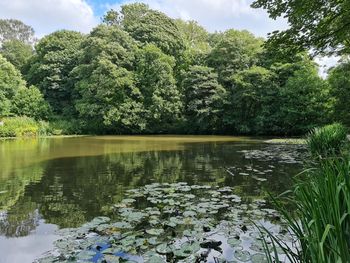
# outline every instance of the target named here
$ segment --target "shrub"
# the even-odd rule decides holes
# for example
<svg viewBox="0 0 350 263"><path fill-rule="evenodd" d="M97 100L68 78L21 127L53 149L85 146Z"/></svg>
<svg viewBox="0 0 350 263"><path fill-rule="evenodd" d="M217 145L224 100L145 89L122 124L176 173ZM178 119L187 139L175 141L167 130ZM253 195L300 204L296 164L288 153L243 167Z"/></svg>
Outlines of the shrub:
<svg viewBox="0 0 350 263"><path fill-rule="evenodd" d="M39 128L38 124L34 119L27 117L10 117L2 119L4 123L0 128L0 137L16 137L31 136L35 136L38 134Z"/></svg>
<svg viewBox="0 0 350 263"><path fill-rule="evenodd" d="M333 155L337 155L341 153L341 151L345 144L346 140L347 133L347 129L343 125L338 123L333 124L318 128L313 129L309 134L307 139L307 143L312 156L321 158Z"/></svg>
<svg viewBox="0 0 350 263"><path fill-rule="evenodd" d="M69 120L59 119L55 119L57 120L52 120L50 123L50 130L52 135L66 135L77 134L81 134L81 127L79 122L75 120Z"/></svg>
<svg viewBox="0 0 350 263"><path fill-rule="evenodd" d="M39 121L38 124L39 128L38 126L38 135L41 136L48 136L52 134L52 130L50 126L50 123L45 121Z"/></svg>

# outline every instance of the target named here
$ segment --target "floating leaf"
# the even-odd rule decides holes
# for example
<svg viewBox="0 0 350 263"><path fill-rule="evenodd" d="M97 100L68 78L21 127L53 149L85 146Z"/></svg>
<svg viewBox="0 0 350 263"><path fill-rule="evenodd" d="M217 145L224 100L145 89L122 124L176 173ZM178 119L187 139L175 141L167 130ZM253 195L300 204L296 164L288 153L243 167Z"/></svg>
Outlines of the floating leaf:
<svg viewBox="0 0 350 263"><path fill-rule="evenodd" d="M147 229L146 232L147 233L151 235L153 235L157 236L163 233L164 231L163 229L159 229L158 227L158 229L154 228L150 229Z"/></svg>
<svg viewBox="0 0 350 263"><path fill-rule="evenodd" d="M249 261L251 258L250 253L248 251L242 250L237 250L234 252L234 256L239 260L245 262Z"/></svg>
<svg viewBox="0 0 350 263"><path fill-rule="evenodd" d="M238 237L238 239L234 237L233 238L229 238L227 241L227 243L233 247L235 247L241 244L242 242Z"/></svg>

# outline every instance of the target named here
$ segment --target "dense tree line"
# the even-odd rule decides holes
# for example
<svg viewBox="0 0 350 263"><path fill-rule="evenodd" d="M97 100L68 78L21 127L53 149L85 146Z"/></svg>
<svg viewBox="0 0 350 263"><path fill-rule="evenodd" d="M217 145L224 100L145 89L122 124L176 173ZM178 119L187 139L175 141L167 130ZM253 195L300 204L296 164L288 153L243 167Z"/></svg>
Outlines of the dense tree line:
<svg viewBox="0 0 350 263"><path fill-rule="evenodd" d="M224 32L209 33L195 21L175 20L158 11L151 10L147 5L137 3L123 6L120 12L109 10L101 23L87 35L72 31L61 30L44 37L37 42L31 28L16 20L0 20L0 116L11 116L24 115L40 119L56 120L61 119L74 123L82 132L103 134L144 133L242 134L303 134L311 128L335 120L350 125L350 63L346 59L330 71L328 79L324 80L318 74L318 67L304 48L286 50L277 40L277 35L267 42L245 30L241 31L231 29ZM262 0L255 3L256 7L265 5ZM277 17L280 9L271 14ZM341 52L346 51L345 45Z"/></svg>

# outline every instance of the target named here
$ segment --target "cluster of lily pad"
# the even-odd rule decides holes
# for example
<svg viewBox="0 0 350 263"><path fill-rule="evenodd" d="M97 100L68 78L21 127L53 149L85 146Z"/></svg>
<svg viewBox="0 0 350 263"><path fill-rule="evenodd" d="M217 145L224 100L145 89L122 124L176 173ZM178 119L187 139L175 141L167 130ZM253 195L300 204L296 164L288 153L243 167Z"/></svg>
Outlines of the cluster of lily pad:
<svg viewBox="0 0 350 263"><path fill-rule="evenodd" d="M264 200L256 200L248 203L235 194L232 187L217 187L205 185L190 185L181 182L171 184L167 183L161 184L156 183L136 189L127 190L126 198L114 206L115 216L113 220L107 217L98 217L78 228L60 230L61 238L55 242L55 249L37 262L148 262L156 263L161 262L189 262L193 263L208 262L267 262L265 255L261 234L254 224L262 224L268 228L282 240L286 242L292 242L292 237L281 227L281 222L273 223L280 220L277 212L267 207Z"/></svg>
<svg viewBox="0 0 350 263"><path fill-rule="evenodd" d="M241 151L244 155L246 159L255 159L261 161L275 161L281 163L290 163L288 164L302 163L306 156L306 146L302 144L293 144L295 145L287 144L272 144L267 146L260 150L245 150Z"/></svg>

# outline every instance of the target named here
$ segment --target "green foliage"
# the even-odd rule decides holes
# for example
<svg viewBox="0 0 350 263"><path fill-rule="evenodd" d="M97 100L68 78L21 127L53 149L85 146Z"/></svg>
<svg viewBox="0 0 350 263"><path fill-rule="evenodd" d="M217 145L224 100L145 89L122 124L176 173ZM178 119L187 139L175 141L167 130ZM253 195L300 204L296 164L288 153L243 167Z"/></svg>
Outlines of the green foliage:
<svg viewBox="0 0 350 263"><path fill-rule="evenodd" d="M300 69L294 72L293 75L288 78L285 85L280 88L280 108L275 116L279 121L281 130L288 134L304 134L309 130L315 126L324 124L328 121L329 107L329 92L327 84L324 80L319 77L316 66L310 61L302 62Z"/></svg>
<svg viewBox="0 0 350 263"><path fill-rule="evenodd" d="M39 128L38 124L34 119L27 117L12 117L10 118L4 118L2 119L3 123L4 124L0 126L0 137L17 137L32 136L36 136L38 132Z"/></svg>
<svg viewBox="0 0 350 263"><path fill-rule="evenodd" d="M195 21L186 21L179 19L175 20L177 27L178 27L186 48L184 56L186 56L192 65L195 64L195 65L204 64L206 56L210 53L211 47L208 41L209 39L209 33L201 26ZM183 67L186 65L180 65Z"/></svg>
<svg viewBox="0 0 350 263"><path fill-rule="evenodd" d="M187 128L188 132L201 133L212 133L217 132L220 126L222 111L222 107L225 97L225 90L218 82L217 75L212 68L200 66L192 66L186 74L184 78L183 85L185 101L185 115L187 119Z"/></svg>
<svg viewBox="0 0 350 263"><path fill-rule="evenodd" d="M76 107L82 119L86 121L86 126L92 128L96 131L103 132L103 130L115 133L130 132L136 132L145 129L145 122L141 114L143 110L140 98L141 94L134 84L132 73L124 68L118 67L108 60L102 59L93 63L95 68L90 76L79 81L76 87L81 97L76 103Z"/></svg>
<svg viewBox="0 0 350 263"><path fill-rule="evenodd" d="M179 30L175 22L164 14L158 11L152 10L145 4L139 3L130 4L122 6L121 14L123 15L122 25L124 30L130 34L135 40L145 44L152 43L158 47L166 54L176 56L182 53L184 49L184 44Z"/></svg>
<svg viewBox="0 0 350 263"><path fill-rule="evenodd" d="M277 237L270 234L270 237L273 242L275 248L280 247L287 255L289 262L348 262L350 255L349 244L350 236L350 222L349 218L350 212L350 159L346 156L342 158L325 159L319 163L315 169L309 169L304 172L305 178L297 180L293 195L293 199L287 198L295 207L295 214L290 213L289 209L281 204L277 199L273 201L278 207L291 232L297 239L296 248L287 246L284 242ZM276 262L271 257L269 262ZM271 253L266 249L266 254Z"/></svg>
<svg viewBox="0 0 350 263"><path fill-rule="evenodd" d="M37 120L49 119L50 115L50 108L48 104L44 99L42 94L39 89L34 86L30 86L29 88L24 87L20 88L13 98L12 105L12 111L15 115L20 116L26 116L31 117Z"/></svg>
<svg viewBox="0 0 350 263"><path fill-rule="evenodd" d="M163 53L160 49L153 45L147 45L139 52L137 61L136 62L136 70L137 86L142 94L143 102L143 107L145 112L146 130L148 132L164 133L173 130L179 120L182 109L182 103L179 90L177 88L173 72L175 62L174 58Z"/></svg>
<svg viewBox="0 0 350 263"><path fill-rule="evenodd" d="M350 61L344 61L339 65L331 70L329 74L328 81L330 85L330 93L334 100L334 107L333 118L338 121L350 127L350 68Z"/></svg>
<svg viewBox="0 0 350 263"><path fill-rule="evenodd" d="M0 45L10 40L18 40L26 44L32 45L35 41L36 40L34 36L34 29L30 26L29 26L18 20L14 19L0 19Z"/></svg>
<svg viewBox="0 0 350 263"><path fill-rule="evenodd" d="M72 107L73 85L70 76L71 70L76 66L78 57L80 53L80 45L84 38L82 34L77 32L65 30L61 30L53 33L41 39L36 46L36 53L29 63L30 63L25 76L29 84L37 86L43 93L45 98L49 103L55 113L67 113L72 114Z"/></svg>
<svg viewBox="0 0 350 263"><path fill-rule="evenodd" d="M109 26L116 26L120 25L121 21L121 18L119 13L113 9L112 9L108 11L107 11L105 15L103 16L102 21L105 24Z"/></svg>
<svg viewBox="0 0 350 263"><path fill-rule="evenodd" d="M208 65L216 69L219 75L219 81L226 87L230 85L230 81L233 74L237 73L238 71L247 69L257 63L258 54L262 51L262 47L263 41L261 38L256 38L254 35L247 31L239 31L231 29L220 35L216 41L217 43L214 47L210 53L208 57Z"/></svg>
<svg viewBox="0 0 350 263"><path fill-rule="evenodd" d="M116 27L101 25L93 30L90 36L86 39L82 45L83 49L80 61L80 65L75 68L72 74L77 81L75 85L75 89L79 95L75 105L80 117L84 122L88 130L95 132L126 133L139 132L145 128L145 122L142 115L143 111L140 90L134 85L134 73L131 71L136 50L135 42L127 33Z"/></svg>
<svg viewBox="0 0 350 263"><path fill-rule="evenodd" d="M9 40L3 43L0 49L0 52L3 56L5 58L19 70L22 70L23 66L27 63L28 59L32 56L33 52L33 48L30 45L16 39L12 40Z"/></svg>
<svg viewBox="0 0 350 263"><path fill-rule="evenodd" d="M272 19L279 17L286 17L290 27L284 31L275 31L269 38L268 44L274 47L282 47L294 50L299 50L305 48L313 48L317 52L335 53L333 52L350 53L350 41L349 43L350 33L349 29L350 21L349 11L350 9L350 2L347 0L330 0L326 1L312 0L255 0L251 7L266 9Z"/></svg>
<svg viewBox="0 0 350 263"><path fill-rule="evenodd" d="M309 150L313 156L323 158L321 157L326 157L340 154L346 143L347 139L347 134L348 130L342 125L338 123L328 125L318 128L314 128L309 134L307 138L307 142Z"/></svg>
<svg viewBox="0 0 350 263"><path fill-rule="evenodd" d="M77 32L65 30L58 31L42 38L36 46L34 54L28 59L30 48L27 44L31 34L15 22L1 20L0 27L7 24L6 39L2 47L2 53L23 72L28 83L37 87L43 95L35 88L27 88L19 72L4 58L0 56L0 116L31 116L36 119L50 119L49 104L56 119L65 120L77 119L79 132L104 134L141 133L220 133L237 134L300 135L315 127L329 122L333 119L347 124L349 119L347 101L347 63L332 70L328 83L318 76L316 65L312 62L307 52L290 54L283 46L264 46L263 38L258 38L249 32L231 29L224 32L209 33L195 21L174 20L142 3L122 5L121 11L109 10L102 19L102 23L85 36Z"/></svg>
<svg viewBox="0 0 350 263"><path fill-rule="evenodd" d="M82 129L82 125L79 121L72 119L70 120L57 118L53 118L49 123L45 123L41 126L43 131L44 129L47 136L48 135L67 135L78 134L82 134L83 130Z"/></svg>
<svg viewBox="0 0 350 263"><path fill-rule="evenodd" d="M272 131L275 129L276 121L273 117L278 106L278 88L275 82L275 77L274 73L265 68L255 66L239 72L232 77L232 87L229 93L229 104L224 116L224 123L228 129L237 133L264 133L267 131Z"/></svg>
<svg viewBox="0 0 350 263"><path fill-rule="evenodd" d="M4 58L0 54L0 116L7 116L11 115L11 102L13 98L20 88L25 87L25 82L22 78L20 72L10 63Z"/></svg>

